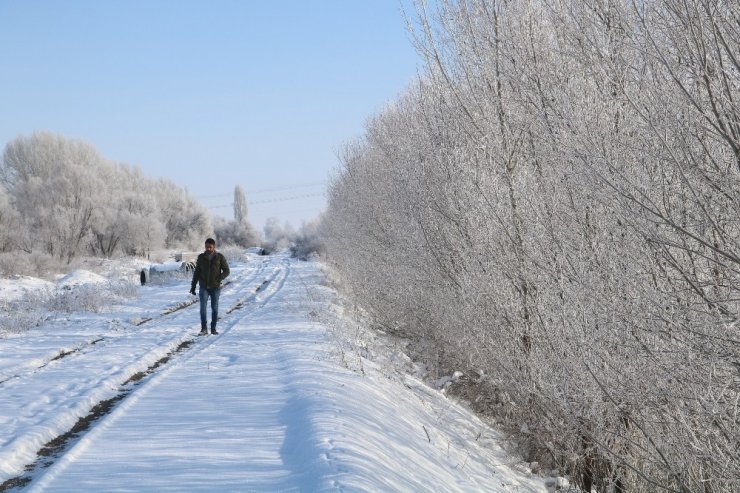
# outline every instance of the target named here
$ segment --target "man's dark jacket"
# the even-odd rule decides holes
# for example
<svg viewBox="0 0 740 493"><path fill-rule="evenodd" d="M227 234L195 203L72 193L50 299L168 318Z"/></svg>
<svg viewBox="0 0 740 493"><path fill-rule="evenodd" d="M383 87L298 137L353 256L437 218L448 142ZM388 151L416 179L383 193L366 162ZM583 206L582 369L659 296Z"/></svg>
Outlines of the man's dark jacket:
<svg viewBox="0 0 740 493"><path fill-rule="evenodd" d="M204 252L198 256L193 276L191 287L194 290L197 283L203 288L219 288L221 285L221 281L229 275L230 271L226 258L219 252L214 252L212 259L209 260L208 254Z"/></svg>

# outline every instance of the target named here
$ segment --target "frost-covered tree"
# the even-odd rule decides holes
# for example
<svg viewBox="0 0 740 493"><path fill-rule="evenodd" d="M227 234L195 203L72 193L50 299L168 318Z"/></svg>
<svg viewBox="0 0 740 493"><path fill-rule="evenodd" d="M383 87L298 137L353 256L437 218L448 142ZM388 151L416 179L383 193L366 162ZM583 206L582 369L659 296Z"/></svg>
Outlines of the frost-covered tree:
<svg viewBox="0 0 740 493"><path fill-rule="evenodd" d="M5 252L14 249L17 245L21 244L18 240L17 236L20 232L18 226L19 218L17 212L11 205L8 194L4 186L0 184L0 252Z"/></svg>
<svg viewBox="0 0 740 493"><path fill-rule="evenodd" d="M153 189L154 194L166 232L165 241L165 247L186 247L193 248L201 244L203 240L212 230L210 216L206 209L200 204L185 190L166 179L159 179Z"/></svg>
<svg viewBox="0 0 740 493"><path fill-rule="evenodd" d="M166 180L155 181L142 176L140 170L104 160L90 144L46 132L40 132L27 137L19 137L6 145L0 165L0 185L5 193L0 198L0 220L10 233L0 239L0 249L14 248L27 254L39 253L67 263L77 256L92 254L110 257L116 252L144 255L154 248L198 245L210 231L210 218L206 210L181 188Z"/></svg>
<svg viewBox="0 0 740 493"><path fill-rule="evenodd" d="M291 244L296 234L294 228L286 221L282 226L278 217L270 217L267 220L263 230L266 244L272 249L285 249Z"/></svg>
<svg viewBox="0 0 740 493"><path fill-rule="evenodd" d="M214 222L214 231L218 244L223 245L231 245L243 247L256 246L259 242L259 236L256 230L247 222L239 222L235 220L229 221L217 218Z"/></svg>
<svg viewBox="0 0 740 493"><path fill-rule="evenodd" d="M24 228L29 231L44 251L57 258L68 262L86 248L90 233L90 229L98 197L104 185L96 172L101 162L101 158L92 146L80 141L69 140L49 133L36 133L29 137L20 137L8 143L3 154L3 162L0 168L0 180L12 195L12 202L16 210L22 211L21 218Z"/></svg>
<svg viewBox="0 0 740 493"><path fill-rule="evenodd" d="M325 250L321 230L323 217L321 216L317 219L310 222L304 222L296 235L291 248L291 252L293 256L303 260L307 259L313 255L325 255Z"/></svg>
<svg viewBox="0 0 740 493"><path fill-rule="evenodd" d="M397 102L369 121L363 137L347 145L329 193L329 207L322 226L330 259L353 296L384 325L413 338L425 338L426 358L442 371L463 368L471 377L466 391L482 412L495 414L517 439L526 456L566 470L583 490L614 491L730 491L740 472L735 404L740 394L737 293L739 289L738 159L740 71L736 54L740 41L734 20L740 18L738 4L671 0L598 2L443 0L432 4L417 1L416 44L426 63L424 74Z"/></svg>
<svg viewBox="0 0 740 493"><path fill-rule="evenodd" d="M236 185L234 191L234 219L237 223L242 224L247 221L247 203L245 194L244 190L240 185Z"/></svg>
<svg viewBox="0 0 740 493"><path fill-rule="evenodd" d="M109 257L117 250L129 255L145 255L153 248L158 248L164 245L165 233L165 226L159 215L154 194L155 187L152 181L144 178L138 168L121 165L109 168L111 172L106 179L110 192L106 201L98 208L93 229L94 237L93 251Z"/></svg>

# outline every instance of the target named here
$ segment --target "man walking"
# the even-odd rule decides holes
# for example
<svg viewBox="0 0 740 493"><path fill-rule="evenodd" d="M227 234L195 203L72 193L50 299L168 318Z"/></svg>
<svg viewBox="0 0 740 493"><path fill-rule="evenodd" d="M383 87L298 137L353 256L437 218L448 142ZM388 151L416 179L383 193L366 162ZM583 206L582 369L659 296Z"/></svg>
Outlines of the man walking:
<svg viewBox="0 0 740 493"><path fill-rule="evenodd" d="M200 335L207 335L207 308L208 298L211 297L211 334L218 334L216 329L218 317L218 305L222 281L228 276L230 272L227 260L221 253L216 251L216 241L209 237L205 242L205 251L198 256L192 280L190 293L195 295L195 285L199 283L199 290L201 329Z"/></svg>

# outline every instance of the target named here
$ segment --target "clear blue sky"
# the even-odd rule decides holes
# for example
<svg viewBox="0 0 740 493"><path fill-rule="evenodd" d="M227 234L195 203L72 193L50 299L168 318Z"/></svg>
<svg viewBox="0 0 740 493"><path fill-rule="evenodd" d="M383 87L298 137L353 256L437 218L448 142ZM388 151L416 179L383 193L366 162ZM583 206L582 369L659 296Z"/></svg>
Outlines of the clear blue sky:
<svg viewBox="0 0 740 493"><path fill-rule="evenodd" d="M326 204L323 194L330 172L338 166L337 151L345 141L362 134L365 120L396 98L416 75L420 63L405 28L400 0L294 0L272 1L242 0L0 0L0 144L41 129L89 142L107 159L139 166L148 177L166 177L185 187L215 213L231 218L231 207L214 208L231 203L234 186L240 184L247 192L250 222L260 230L266 218L274 215L297 226L317 216Z"/></svg>

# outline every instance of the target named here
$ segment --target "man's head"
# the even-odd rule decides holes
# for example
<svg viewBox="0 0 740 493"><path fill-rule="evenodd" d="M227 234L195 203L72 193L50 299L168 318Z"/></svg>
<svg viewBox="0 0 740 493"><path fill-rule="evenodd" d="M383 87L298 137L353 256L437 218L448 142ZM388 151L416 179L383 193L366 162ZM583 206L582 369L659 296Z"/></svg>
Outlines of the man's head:
<svg viewBox="0 0 740 493"><path fill-rule="evenodd" d="M210 253L215 251L216 247L216 243L214 239L213 238L209 238L205 240L205 248L206 252Z"/></svg>

